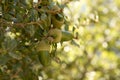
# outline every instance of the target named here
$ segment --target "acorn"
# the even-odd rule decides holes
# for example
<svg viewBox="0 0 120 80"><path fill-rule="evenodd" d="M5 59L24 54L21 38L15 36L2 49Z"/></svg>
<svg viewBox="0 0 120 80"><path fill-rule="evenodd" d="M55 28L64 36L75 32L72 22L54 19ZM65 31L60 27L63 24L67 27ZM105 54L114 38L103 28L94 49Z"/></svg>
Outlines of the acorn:
<svg viewBox="0 0 120 80"><path fill-rule="evenodd" d="M51 21L53 25L54 28L61 28L61 27L64 23L64 19L62 15L60 14L56 14L52 16Z"/></svg>
<svg viewBox="0 0 120 80"><path fill-rule="evenodd" d="M50 55L48 50L42 50L44 51L40 51L38 52L38 56L40 63L44 66L48 66L51 62L51 60Z"/></svg>
<svg viewBox="0 0 120 80"><path fill-rule="evenodd" d="M61 41L63 42L64 41L68 41L73 39L74 37L72 33L68 31L62 31L62 36Z"/></svg>
<svg viewBox="0 0 120 80"><path fill-rule="evenodd" d="M50 51L50 46L46 41L42 40L43 41L40 41L36 47L36 49L38 53L37 52L39 60L42 65L44 66L48 66L51 62L49 51Z"/></svg>
<svg viewBox="0 0 120 80"><path fill-rule="evenodd" d="M49 51L50 50L50 46L47 41L43 40L39 42L36 47L37 52L45 50Z"/></svg>
<svg viewBox="0 0 120 80"><path fill-rule="evenodd" d="M53 38L53 42L56 43L61 41L62 35L62 31L59 29L56 28L54 29L49 30L48 35Z"/></svg>

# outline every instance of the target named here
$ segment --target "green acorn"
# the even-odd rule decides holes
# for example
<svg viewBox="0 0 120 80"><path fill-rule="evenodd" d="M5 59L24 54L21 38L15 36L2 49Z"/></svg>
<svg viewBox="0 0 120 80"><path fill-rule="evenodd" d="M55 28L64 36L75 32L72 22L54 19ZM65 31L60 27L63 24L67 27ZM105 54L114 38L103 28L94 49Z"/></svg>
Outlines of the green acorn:
<svg viewBox="0 0 120 80"><path fill-rule="evenodd" d="M50 54L49 56L49 51L47 50L42 50L44 51L39 51L38 53L38 57L40 62L43 66L47 66L51 63Z"/></svg>
<svg viewBox="0 0 120 80"><path fill-rule="evenodd" d="M46 41L42 40L43 41L40 41L36 47L36 49L38 53L38 57L40 62L43 66L48 66L50 63L51 62L49 53L50 47L50 46Z"/></svg>
<svg viewBox="0 0 120 80"><path fill-rule="evenodd" d="M61 28L61 27L64 23L64 19L62 15L60 14L55 14L57 15L53 15L51 19L53 26L53 27L57 28Z"/></svg>
<svg viewBox="0 0 120 80"><path fill-rule="evenodd" d="M50 30L48 35L53 38L53 42L56 43L61 41L62 34L61 30L56 28L57 29L52 29Z"/></svg>
<svg viewBox="0 0 120 80"><path fill-rule="evenodd" d="M72 33L68 31L62 31L62 36L61 41L68 41L73 39L74 37Z"/></svg>
<svg viewBox="0 0 120 80"><path fill-rule="evenodd" d="M50 46L47 41L43 40L39 42L36 47L37 52L46 50L49 51L50 50Z"/></svg>

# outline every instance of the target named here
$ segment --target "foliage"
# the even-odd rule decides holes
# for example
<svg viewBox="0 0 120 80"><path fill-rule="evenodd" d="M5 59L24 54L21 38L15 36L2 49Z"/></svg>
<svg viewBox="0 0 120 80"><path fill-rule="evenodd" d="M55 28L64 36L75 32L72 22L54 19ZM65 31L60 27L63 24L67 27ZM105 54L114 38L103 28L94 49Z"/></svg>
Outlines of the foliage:
<svg viewBox="0 0 120 80"><path fill-rule="evenodd" d="M119 13L119 8L120 2L117 0L95 0L97 1L89 0L39 0L36 3L35 0L0 0L0 80L36 80L40 79L51 80L120 80L120 60L119 56L120 48L120 30L119 26L120 24Z"/></svg>
<svg viewBox="0 0 120 80"><path fill-rule="evenodd" d="M65 17L63 14L63 8L55 2L51 0L40 0L36 2L37 1L29 0L0 0L0 47L0 71L1 79L10 80L18 79L27 80L36 80L40 74L40 70L50 65L52 58L56 58L57 43L61 43L61 45L64 41L68 41L73 39L73 33L71 33L67 30L62 30L61 28L65 21L67 22L67 20L63 17ZM67 35L65 35L66 32L68 34L70 38L67 38Z"/></svg>

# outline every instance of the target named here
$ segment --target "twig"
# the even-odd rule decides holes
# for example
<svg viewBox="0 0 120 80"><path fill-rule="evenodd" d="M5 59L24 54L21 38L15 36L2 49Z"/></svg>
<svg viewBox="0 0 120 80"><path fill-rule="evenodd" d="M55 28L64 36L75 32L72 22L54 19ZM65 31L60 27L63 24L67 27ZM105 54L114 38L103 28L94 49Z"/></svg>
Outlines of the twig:
<svg viewBox="0 0 120 80"><path fill-rule="evenodd" d="M48 13L53 14L61 13L63 10L64 9L56 10L44 10L36 8L37 11L40 12L44 12Z"/></svg>
<svg viewBox="0 0 120 80"><path fill-rule="evenodd" d="M0 24L4 25L11 26L23 27L27 25L33 25L37 24L38 25L42 23L42 21L38 20L40 21L34 21L30 22L26 23L28 22L24 23L15 23L11 21L12 22L7 22L6 20L2 19L0 20ZM2 27L1 25L0 27Z"/></svg>

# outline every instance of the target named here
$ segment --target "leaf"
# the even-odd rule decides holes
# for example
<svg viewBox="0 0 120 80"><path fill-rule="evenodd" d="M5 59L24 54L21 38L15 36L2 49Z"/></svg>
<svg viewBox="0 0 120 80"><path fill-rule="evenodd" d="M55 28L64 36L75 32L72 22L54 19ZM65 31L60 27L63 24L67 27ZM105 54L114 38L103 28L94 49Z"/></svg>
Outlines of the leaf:
<svg viewBox="0 0 120 80"><path fill-rule="evenodd" d="M4 15L4 19L8 20L8 21L12 19L13 17L13 16L7 13L5 14Z"/></svg>
<svg viewBox="0 0 120 80"><path fill-rule="evenodd" d="M25 30L28 34L30 34L31 37L34 36L35 32L35 26L34 25L30 25L26 27Z"/></svg>
<svg viewBox="0 0 120 80"><path fill-rule="evenodd" d="M11 56L13 58L18 60L22 59L22 55L21 52L17 51L13 52L9 52L9 56Z"/></svg>
<svg viewBox="0 0 120 80"><path fill-rule="evenodd" d="M14 39L9 38L11 37L6 37L4 40L3 44L2 42L2 47L4 50L11 51L15 50L15 49L17 46L17 41Z"/></svg>
<svg viewBox="0 0 120 80"><path fill-rule="evenodd" d="M38 19L38 13L35 9L31 9L30 12L30 21L37 21Z"/></svg>
<svg viewBox="0 0 120 80"><path fill-rule="evenodd" d="M4 65L11 59L9 55L8 57L8 54L4 55L0 55L0 65Z"/></svg>
<svg viewBox="0 0 120 80"><path fill-rule="evenodd" d="M25 21L23 19L23 16L19 13L17 13L16 17L18 21L19 22Z"/></svg>
<svg viewBox="0 0 120 80"><path fill-rule="evenodd" d="M42 14L41 15L41 20L46 20L47 19L47 15L44 13Z"/></svg>
<svg viewBox="0 0 120 80"><path fill-rule="evenodd" d="M71 43L72 44L78 47L80 47L80 45L74 40L72 40Z"/></svg>
<svg viewBox="0 0 120 80"><path fill-rule="evenodd" d="M51 22L50 18L51 20L51 16L46 16L48 15L44 13L40 15L42 16L40 17L43 23L42 22L42 27L43 25L44 29L48 30L49 28L49 26Z"/></svg>

